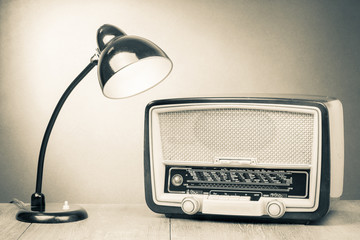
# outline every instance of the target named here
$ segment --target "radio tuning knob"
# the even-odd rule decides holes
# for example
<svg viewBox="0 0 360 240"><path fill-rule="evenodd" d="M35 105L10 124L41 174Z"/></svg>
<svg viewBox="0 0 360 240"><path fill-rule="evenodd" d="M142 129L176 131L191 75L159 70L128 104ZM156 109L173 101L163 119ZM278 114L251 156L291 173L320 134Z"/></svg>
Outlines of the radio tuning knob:
<svg viewBox="0 0 360 240"><path fill-rule="evenodd" d="M179 174L175 174L171 179L171 183L175 186L180 186L183 182L183 177Z"/></svg>
<svg viewBox="0 0 360 240"><path fill-rule="evenodd" d="M276 201L271 201L267 204L266 209L267 212L270 217L275 218L279 218L283 216L285 212L285 206L282 202L275 200Z"/></svg>
<svg viewBox="0 0 360 240"><path fill-rule="evenodd" d="M191 215L195 214L199 211L200 207L200 203L195 198L191 197L186 197L188 198L184 198L181 204L181 208L185 214Z"/></svg>

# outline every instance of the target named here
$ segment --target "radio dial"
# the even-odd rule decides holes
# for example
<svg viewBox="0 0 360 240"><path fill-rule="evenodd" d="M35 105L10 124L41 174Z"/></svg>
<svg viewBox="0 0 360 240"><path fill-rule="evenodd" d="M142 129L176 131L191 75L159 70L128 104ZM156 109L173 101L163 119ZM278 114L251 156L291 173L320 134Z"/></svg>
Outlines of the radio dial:
<svg viewBox="0 0 360 240"><path fill-rule="evenodd" d="M283 203L275 200L268 203L266 209L269 216L273 218L279 218L283 216L285 212L285 207Z"/></svg>
<svg viewBox="0 0 360 240"><path fill-rule="evenodd" d="M198 201L194 198L190 197L186 198L184 198L181 204L181 208L185 214L191 215L195 214L199 211L200 207L200 205Z"/></svg>

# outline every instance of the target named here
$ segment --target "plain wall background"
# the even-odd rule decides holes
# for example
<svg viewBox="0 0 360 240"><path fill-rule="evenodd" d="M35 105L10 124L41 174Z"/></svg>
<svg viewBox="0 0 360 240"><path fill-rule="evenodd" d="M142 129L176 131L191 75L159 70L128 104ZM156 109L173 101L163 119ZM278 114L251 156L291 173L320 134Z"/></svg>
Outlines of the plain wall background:
<svg viewBox="0 0 360 240"><path fill-rule="evenodd" d="M144 203L143 170L143 131L144 107L152 100L163 98L201 96L238 96L244 93L276 93L326 95L338 97L343 102L345 121L345 175L343 199L360 199L359 181L360 131L358 125L360 117L360 47L360 1L205 1L195 0L167 1L113 0L89 1L57 0L53 1L1 0L0 7L1 56L0 61L0 202L9 202L14 196L28 203L34 190L38 154L43 134L53 109L65 89L88 63L96 48L96 31L101 25L108 23L118 26L128 34L145 37L159 45L170 57L174 64L173 71L167 79L155 88L138 96L123 100L112 100L104 97L98 83L96 70L92 71L76 88L65 104L59 116L50 139L46 155L43 190L49 202L67 201L81 203Z"/></svg>

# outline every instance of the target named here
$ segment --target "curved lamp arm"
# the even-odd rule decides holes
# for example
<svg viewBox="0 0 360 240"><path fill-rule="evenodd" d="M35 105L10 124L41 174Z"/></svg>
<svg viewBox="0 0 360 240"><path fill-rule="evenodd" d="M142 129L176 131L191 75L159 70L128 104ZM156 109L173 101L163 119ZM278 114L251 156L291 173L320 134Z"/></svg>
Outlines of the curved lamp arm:
<svg viewBox="0 0 360 240"><path fill-rule="evenodd" d="M73 81L67 88L58 102L53 112L49 122L46 129L42 142L39 155L37 172L36 187L35 193L31 197L31 209L34 211L41 211L45 209L45 196L41 193L43 173L44 161L45 154L49 138L53 127L59 113L65 101L72 91L83 78L98 64L98 60L93 57L90 62L85 68Z"/></svg>

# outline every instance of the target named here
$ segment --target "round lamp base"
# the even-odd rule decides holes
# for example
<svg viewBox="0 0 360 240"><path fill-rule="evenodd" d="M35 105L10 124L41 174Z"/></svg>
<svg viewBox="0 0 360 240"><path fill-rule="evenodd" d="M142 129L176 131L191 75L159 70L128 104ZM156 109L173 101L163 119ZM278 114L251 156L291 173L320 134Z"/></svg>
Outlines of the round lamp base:
<svg viewBox="0 0 360 240"><path fill-rule="evenodd" d="M67 209L63 209L63 204L57 203L51 203L46 205L45 211L32 211L31 206L27 206L23 209L20 209L16 215L16 219L23 222L36 223L60 223L73 222L83 220L88 217L86 210L79 206L72 205Z"/></svg>

